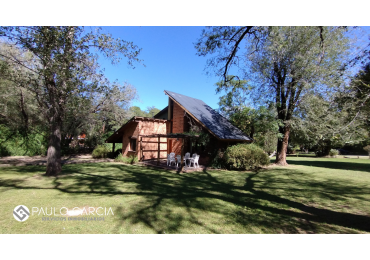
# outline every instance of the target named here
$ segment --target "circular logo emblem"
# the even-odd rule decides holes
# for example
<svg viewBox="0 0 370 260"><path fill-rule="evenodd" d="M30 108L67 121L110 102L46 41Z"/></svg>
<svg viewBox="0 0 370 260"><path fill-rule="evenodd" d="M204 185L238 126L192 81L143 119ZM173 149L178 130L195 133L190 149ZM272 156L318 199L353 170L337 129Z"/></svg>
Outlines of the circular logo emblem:
<svg viewBox="0 0 370 260"><path fill-rule="evenodd" d="M29 211L29 210L26 206L22 205L19 205L14 208L13 215L16 220L22 222L28 219L30 214Z"/></svg>

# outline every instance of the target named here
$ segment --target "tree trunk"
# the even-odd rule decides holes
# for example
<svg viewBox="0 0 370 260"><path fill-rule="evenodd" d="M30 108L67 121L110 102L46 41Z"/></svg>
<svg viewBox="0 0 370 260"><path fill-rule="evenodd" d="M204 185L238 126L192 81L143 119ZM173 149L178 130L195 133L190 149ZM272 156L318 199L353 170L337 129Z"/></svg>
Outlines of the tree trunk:
<svg viewBox="0 0 370 260"><path fill-rule="evenodd" d="M60 173L62 169L61 166L61 121L60 121L53 123L50 130L51 130L49 137L48 149L47 154L47 164L46 175L49 176L56 176Z"/></svg>
<svg viewBox="0 0 370 260"><path fill-rule="evenodd" d="M23 116L25 124L25 128L27 135L28 133L28 124L29 120L28 115L25 110L24 98L22 89L20 89L20 106L21 112Z"/></svg>
<svg viewBox="0 0 370 260"><path fill-rule="evenodd" d="M46 175L49 176L54 176L58 175L61 171L61 128L60 123L58 123L51 126L51 131L49 137L48 149L47 154L47 164Z"/></svg>
<svg viewBox="0 0 370 260"><path fill-rule="evenodd" d="M285 166L289 164L286 161L286 155L288 146L288 142L290 133L290 126L287 125L284 127L279 128L279 132L283 134L283 138L282 140L280 139L278 140L276 158L276 162L274 162L278 165Z"/></svg>

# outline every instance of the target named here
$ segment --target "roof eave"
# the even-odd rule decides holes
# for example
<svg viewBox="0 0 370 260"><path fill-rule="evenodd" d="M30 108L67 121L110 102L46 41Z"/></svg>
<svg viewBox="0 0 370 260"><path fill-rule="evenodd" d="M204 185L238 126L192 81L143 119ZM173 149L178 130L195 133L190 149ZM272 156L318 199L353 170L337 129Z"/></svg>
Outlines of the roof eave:
<svg viewBox="0 0 370 260"><path fill-rule="evenodd" d="M252 140L238 139L219 139L222 141L228 141L243 142L247 142L251 143L254 141Z"/></svg>

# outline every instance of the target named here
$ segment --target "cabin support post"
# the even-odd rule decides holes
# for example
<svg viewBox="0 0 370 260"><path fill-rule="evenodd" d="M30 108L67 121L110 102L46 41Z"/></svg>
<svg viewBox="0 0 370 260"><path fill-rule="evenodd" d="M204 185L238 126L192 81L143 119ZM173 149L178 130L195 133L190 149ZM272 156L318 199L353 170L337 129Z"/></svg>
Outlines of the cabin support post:
<svg viewBox="0 0 370 260"><path fill-rule="evenodd" d="M183 167L185 166L183 166L184 154L184 142L185 138L182 138L181 154L181 163L180 161L181 172L183 171Z"/></svg>
<svg viewBox="0 0 370 260"><path fill-rule="evenodd" d="M158 145L157 160L157 165L159 165L160 159L160 137L158 137Z"/></svg>
<svg viewBox="0 0 370 260"><path fill-rule="evenodd" d="M112 153L114 153L115 149L115 143L113 143L112 149Z"/></svg>
<svg viewBox="0 0 370 260"><path fill-rule="evenodd" d="M139 156L140 159L138 160L142 161L143 159L143 150L142 141L142 137L140 137L140 158Z"/></svg>

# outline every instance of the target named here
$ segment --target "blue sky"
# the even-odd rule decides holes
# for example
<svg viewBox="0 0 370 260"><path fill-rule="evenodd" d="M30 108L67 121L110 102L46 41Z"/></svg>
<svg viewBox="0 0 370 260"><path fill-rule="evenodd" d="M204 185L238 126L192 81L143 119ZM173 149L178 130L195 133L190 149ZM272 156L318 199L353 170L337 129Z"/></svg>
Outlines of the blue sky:
<svg viewBox="0 0 370 260"><path fill-rule="evenodd" d="M116 79L121 82L127 81L136 87L141 101L133 101L133 105L139 106L142 110L149 106L154 106L161 109L167 106L168 100L167 96L164 94L164 90L168 90L200 99L202 100L213 108L218 108L217 103L220 95L216 95L214 84L220 79L216 77L207 76L204 70L207 58L197 56L194 44L200 36L201 32L204 27L103 27L104 32L110 32L114 37L126 40L131 41L142 49L140 56L146 67L136 63L135 69L130 68L125 61L113 66L108 60L101 60L101 64L105 69L106 76L112 81Z"/></svg>
<svg viewBox="0 0 370 260"><path fill-rule="evenodd" d="M215 83L221 79L214 76L206 75L205 68L207 57L200 57L196 55L194 44L199 38L204 27L196 26L189 27L185 26L125 26L117 27L112 26L110 27L103 27L103 31L111 33L113 37L131 41L143 50L138 58L143 60L145 67L139 64L135 64L135 70L128 66L125 60L117 65L112 66L108 60L101 59L100 62L105 71L106 76L112 81L117 80L122 83L126 81L135 86L137 90L140 100L134 101L132 105L138 106L144 111L149 105L162 109L167 106L168 99L163 91L168 90L203 100L206 103L213 108L218 108L218 102L221 94L216 95L215 90ZM362 27L362 41L357 39L357 46L362 47L368 44L369 27ZM354 34L356 37L360 37L360 32L356 30Z"/></svg>

